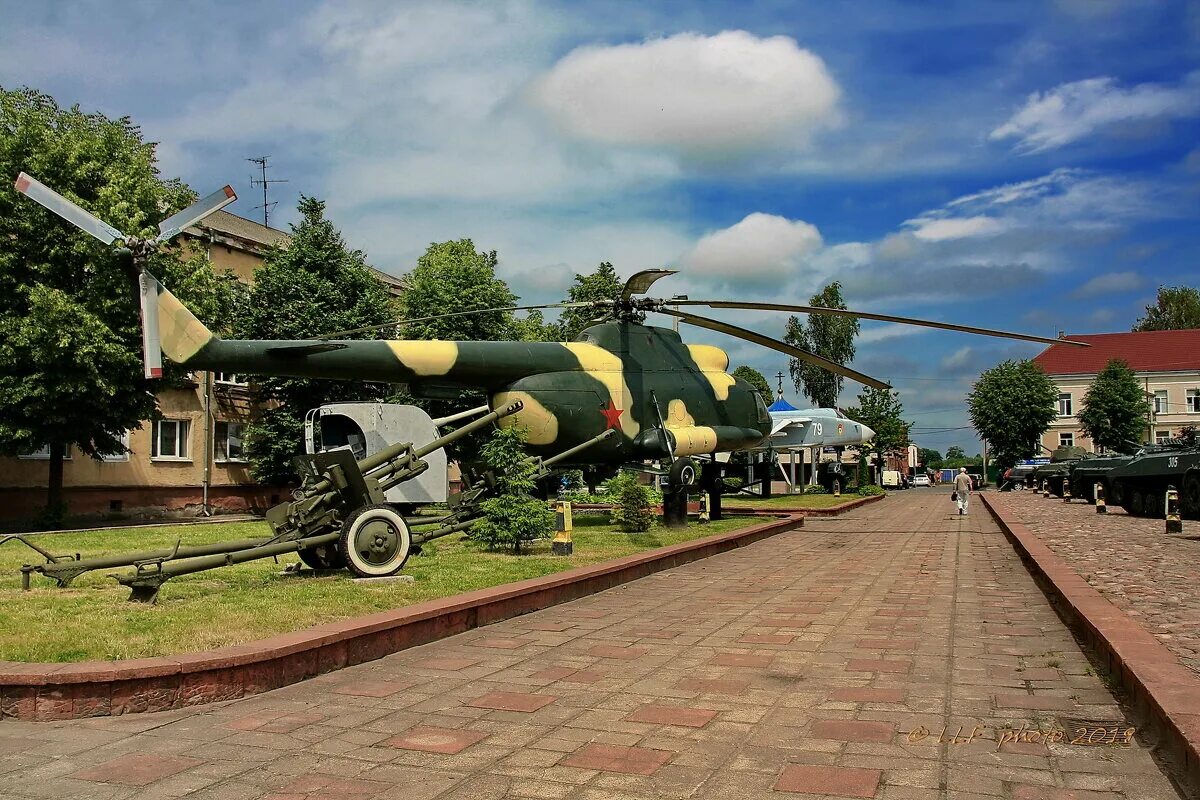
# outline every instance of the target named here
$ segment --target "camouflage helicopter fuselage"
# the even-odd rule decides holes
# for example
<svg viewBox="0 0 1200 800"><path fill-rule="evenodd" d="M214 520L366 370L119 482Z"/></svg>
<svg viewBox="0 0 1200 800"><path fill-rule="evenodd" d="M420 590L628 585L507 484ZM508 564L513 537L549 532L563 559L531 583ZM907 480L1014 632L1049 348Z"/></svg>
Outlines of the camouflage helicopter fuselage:
<svg viewBox="0 0 1200 800"><path fill-rule="evenodd" d="M308 340L223 340L213 334L167 291L159 288L156 321L162 352L173 361L195 368L247 374L324 378L410 384L417 392L469 386L484 390L493 409L520 399L523 409L501 423L526 428L528 449L535 455L551 456L615 428L620 433L586 450L580 457L588 464L610 464L738 450L754 446L770 433L771 420L761 397L749 384L728 374L728 355L717 346L684 344L676 331L625 320L597 324L585 330L575 343L470 341Z"/></svg>

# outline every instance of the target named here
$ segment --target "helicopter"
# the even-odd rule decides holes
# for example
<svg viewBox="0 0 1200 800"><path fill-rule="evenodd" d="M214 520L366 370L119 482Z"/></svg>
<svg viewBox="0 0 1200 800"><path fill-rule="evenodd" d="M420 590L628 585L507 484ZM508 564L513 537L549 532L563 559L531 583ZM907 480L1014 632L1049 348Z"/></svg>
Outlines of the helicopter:
<svg viewBox="0 0 1200 800"><path fill-rule="evenodd" d="M368 330L347 331L310 340L226 340L215 335L144 267L156 247L237 198L228 185L162 222L156 239L128 237L25 173L20 173L14 188L101 241L115 246L139 288L146 377L162 376L162 356L187 368L269 376L289 376L405 384L416 394L461 388L482 389L494 410L518 402L521 409L498 423L523 427L531 455L549 457L592 440L611 429L618 432L582 452L580 462L560 465L612 472L623 465L660 461L672 488L694 485L699 469L694 457L707 456L716 468L705 473L705 483L718 479L721 468L715 454L754 448L771 435L774 424L762 397L751 385L729 374L729 356L716 345L686 343L675 330L646 324L646 314L654 312L765 347L874 388L891 388L887 383L806 350L741 327L685 311L680 306L838 315L1042 343L1083 344L1032 335L886 314L792 304L676 298L660 299L644 296L655 282L677 272L670 269L649 269L634 274L611 300L506 307L510 310L541 308L592 308L598 319L571 342L451 341L335 338ZM437 315L443 317L498 310L486 309Z"/></svg>

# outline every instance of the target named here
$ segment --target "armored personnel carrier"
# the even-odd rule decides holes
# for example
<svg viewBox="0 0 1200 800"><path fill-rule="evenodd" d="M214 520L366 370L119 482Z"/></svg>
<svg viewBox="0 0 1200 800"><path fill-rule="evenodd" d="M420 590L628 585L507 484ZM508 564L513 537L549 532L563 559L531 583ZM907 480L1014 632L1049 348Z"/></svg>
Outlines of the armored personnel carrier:
<svg viewBox="0 0 1200 800"><path fill-rule="evenodd" d="M1068 473L1073 497L1086 499L1090 503L1096 503L1095 486L1100 483L1104 488L1106 502L1119 506L1121 501L1117 491L1109 482L1109 473L1115 468L1126 465L1136 457L1135 455L1118 454L1109 456L1099 456L1080 459L1069 464Z"/></svg>
<svg viewBox="0 0 1200 800"><path fill-rule="evenodd" d="M1044 480L1048 482L1051 493L1061 497L1063 493L1063 484L1068 475L1068 471L1072 463L1088 457L1089 453L1086 449L1076 446L1062 446L1051 452L1050 463L1039 465L1033 470L1030 477L1034 489L1041 489Z"/></svg>
<svg viewBox="0 0 1200 800"><path fill-rule="evenodd" d="M1109 471L1107 479L1114 495L1111 501L1120 505L1131 515L1162 518L1165 513L1165 501L1167 489L1173 486L1179 493L1181 515L1187 519L1200 520L1200 443L1194 431L1185 436L1158 443L1152 448L1146 448L1128 462Z"/></svg>

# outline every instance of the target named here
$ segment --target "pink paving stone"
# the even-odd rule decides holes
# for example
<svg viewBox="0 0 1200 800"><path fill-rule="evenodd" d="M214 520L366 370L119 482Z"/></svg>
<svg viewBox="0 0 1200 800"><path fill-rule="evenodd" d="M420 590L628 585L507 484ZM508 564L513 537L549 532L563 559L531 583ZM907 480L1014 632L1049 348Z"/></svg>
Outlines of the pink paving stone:
<svg viewBox="0 0 1200 800"><path fill-rule="evenodd" d="M703 693L726 694L740 695L745 692L749 685L748 681L743 681L727 679L703 679L690 678L680 680L675 684L675 688L691 691L697 691Z"/></svg>
<svg viewBox="0 0 1200 800"><path fill-rule="evenodd" d="M672 752L646 748L592 743L582 748L560 762L559 765L579 768L648 776L652 775L672 758Z"/></svg>
<svg viewBox="0 0 1200 800"><path fill-rule="evenodd" d="M432 658L421 661L413 665L417 667L442 671L459 671L475 665L479 663L478 659L465 658L461 657L446 657L442 658Z"/></svg>
<svg viewBox="0 0 1200 800"><path fill-rule="evenodd" d="M467 643L471 646L495 649L512 650L518 649L530 644L530 640L511 638L486 638Z"/></svg>
<svg viewBox="0 0 1200 800"><path fill-rule="evenodd" d="M203 764L201 760L181 756L163 755L148 753L130 753L109 761L72 774L72 778L104 783L114 783L131 786L146 786L159 780Z"/></svg>
<svg viewBox="0 0 1200 800"><path fill-rule="evenodd" d="M685 708L647 704L625 717L625 721L671 725L696 728L702 728L717 715L717 711L705 709Z"/></svg>
<svg viewBox="0 0 1200 800"><path fill-rule="evenodd" d="M711 660L711 663L721 666L733 666L757 668L769 667L775 656L731 653L720 653Z"/></svg>
<svg viewBox="0 0 1200 800"><path fill-rule="evenodd" d="M368 681L353 681L340 684L330 689L332 693L346 695L381 698L390 696L414 685L412 681L402 681L370 680Z"/></svg>
<svg viewBox="0 0 1200 800"><path fill-rule="evenodd" d="M555 666L540 671L531 675L533 679L555 681L560 680L576 673L578 670L572 668Z"/></svg>
<svg viewBox="0 0 1200 800"><path fill-rule="evenodd" d="M370 797L390 788L391 784L379 781L355 779L317 773L309 773L295 778L275 794L267 796L273 798L339 798Z"/></svg>
<svg viewBox="0 0 1200 800"><path fill-rule="evenodd" d="M1070 710L1075 707L1074 702L1067 698L1045 695L1010 694L1008 695L994 695L995 703L998 708L1013 708L1033 710Z"/></svg>
<svg viewBox="0 0 1200 800"><path fill-rule="evenodd" d="M783 771L773 787L776 791L799 793L831 795L859 798L872 798L876 795L882 772L876 769L870 769L807 765L789 765Z"/></svg>
<svg viewBox="0 0 1200 800"><path fill-rule="evenodd" d="M912 664L911 660L882 660L860 659L849 659L845 670L855 672L905 673L911 669Z"/></svg>
<svg viewBox="0 0 1200 800"><path fill-rule="evenodd" d="M795 635L783 634L748 634L743 636L739 639L739 643L756 644L773 644L784 645L789 644L795 639Z"/></svg>
<svg viewBox="0 0 1200 800"><path fill-rule="evenodd" d="M559 698L554 696L513 692L492 692L468 701L463 704L471 707L518 712L530 713L554 702Z"/></svg>
<svg viewBox="0 0 1200 800"><path fill-rule="evenodd" d="M830 700L840 702L851 702L898 703L903 702L905 695L902 689L862 687L857 688L849 687L834 690L829 696Z"/></svg>
<svg viewBox="0 0 1200 800"><path fill-rule="evenodd" d="M611 645L596 645L589 649L587 653L596 657L632 660L650 651L646 648L630 647Z"/></svg>
<svg viewBox="0 0 1200 800"><path fill-rule="evenodd" d="M458 753L475 743L487 738L488 734L481 731L465 729L448 729L430 726L419 726L408 730L384 742L388 746L400 749L451 755Z"/></svg>
<svg viewBox="0 0 1200 800"><path fill-rule="evenodd" d="M862 742L885 743L890 742L895 734L895 725L888 723L869 721L845 720L819 720L812 724L810 730L812 736L816 738L850 742Z"/></svg>
<svg viewBox="0 0 1200 800"><path fill-rule="evenodd" d="M588 670L580 670L562 679L563 682L572 683L580 683L589 684L597 682L606 678L607 674L602 671Z"/></svg>

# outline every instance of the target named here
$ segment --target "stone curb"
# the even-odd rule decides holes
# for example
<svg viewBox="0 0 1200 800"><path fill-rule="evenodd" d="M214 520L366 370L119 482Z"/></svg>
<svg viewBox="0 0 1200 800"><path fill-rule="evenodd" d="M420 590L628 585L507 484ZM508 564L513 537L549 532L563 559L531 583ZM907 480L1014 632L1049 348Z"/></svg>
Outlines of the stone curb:
<svg viewBox="0 0 1200 800"><path fill-rule="evenodd" d="M648 575L743 546L803 526L803 516L791 515L737 531L678 544L549 575L429 601L215 650L163 657L101 662L57 663L0 662L0 717L42 721L165 710L233 699L263 692L509 618L593 594Z"/></svg>
<svg viewBox="0 0 1200 800"><path fill-rule="evenodd" d="M861 497L838 505L825 508L779 508L761 509L752 507L731 505L724 507L726 511L739 513L747 511L754 511L793 514L800 514L805 516L820 517L836 516L858 507L875 502L881 501L888 495L884 494Z"/></svg>
<svg viewBox="0 0 1200 800"><path fill-rule="evenodd" d="M1182 665L1176 656L1133 619L1106 599L1010 512L998 509L985 494L983 502L1066 623L1089 644L1129 695L1137 709L1149 717L1162 735L1167 752L1181 768L1193 785L1200 784L1200 677Z"/></svg>

